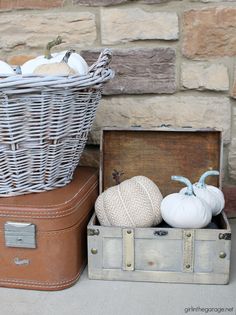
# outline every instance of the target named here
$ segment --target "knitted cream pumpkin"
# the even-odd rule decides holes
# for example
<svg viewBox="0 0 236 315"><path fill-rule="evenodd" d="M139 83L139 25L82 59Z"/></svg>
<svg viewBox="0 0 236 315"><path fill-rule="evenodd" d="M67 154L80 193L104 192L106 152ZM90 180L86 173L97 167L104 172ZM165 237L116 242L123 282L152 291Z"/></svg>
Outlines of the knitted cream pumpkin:
<svg viewBox="0 0 236 315"><path fill-rule="evenodd" d="M101 225L108 226L138 227L150 227L159 224L162 220L160 209L160 205L163 198L156 184L151 180L144 176L136 176L124 181L120 184L107 189L97 198L95 205L95 211Z"/></svg>

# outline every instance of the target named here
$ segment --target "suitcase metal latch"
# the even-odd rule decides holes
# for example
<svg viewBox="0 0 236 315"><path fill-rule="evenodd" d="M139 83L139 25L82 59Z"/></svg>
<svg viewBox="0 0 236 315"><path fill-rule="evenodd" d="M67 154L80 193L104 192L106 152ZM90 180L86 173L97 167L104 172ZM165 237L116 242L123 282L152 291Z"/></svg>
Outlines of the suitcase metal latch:
<svg viewBox="0 0 236 315"><path fill-rule="evenodd" d="M5 245L8 247L33 248L36 248L36 227L34 224L30 223L10 222L6 222L4 226L5 241Z"/></svg>

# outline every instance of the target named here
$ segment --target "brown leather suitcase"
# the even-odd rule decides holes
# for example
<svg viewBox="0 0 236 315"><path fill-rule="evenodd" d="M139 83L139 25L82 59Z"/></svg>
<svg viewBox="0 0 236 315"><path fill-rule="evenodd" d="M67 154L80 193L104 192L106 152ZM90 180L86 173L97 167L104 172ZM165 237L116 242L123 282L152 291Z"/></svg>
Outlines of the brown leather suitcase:
<svg viewBox="0 0 236 315"><path fill-rule="evenodd" d="M98 174L96 169L88 167L78 167L74 175L73 181L65 187L46 192L6 198L0 198L0 286L9 287L42 290L58 290L66 288L74 284L78 279L86 263L87 256L86 231L87 224L92 213L93 206L98 194Z"/></svg>

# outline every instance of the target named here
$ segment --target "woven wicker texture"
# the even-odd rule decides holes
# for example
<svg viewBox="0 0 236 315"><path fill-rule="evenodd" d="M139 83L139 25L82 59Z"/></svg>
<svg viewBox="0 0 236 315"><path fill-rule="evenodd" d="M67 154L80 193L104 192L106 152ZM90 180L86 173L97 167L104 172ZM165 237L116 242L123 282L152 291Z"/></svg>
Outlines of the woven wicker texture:
<svg viewBox="0 0 236 315"><path fill-rule="evenodd" d="M87 140L88 133L91 128L101 96L102 87L104 83L113 77L113 72L108 66L111 59L111 53L110 49L105 49L100 55L96 63L90 67L88 75L82 76L76 75L68 77L60 76L8 76L0 79L0 196L10 196L35 192L39 192L63 186L70 182Z"/></svg>
<svg viewBox="0 0 236 315"><path fill-rule="evenodd" d="M95 211L101 225L108 226L139 227L149 227L157 225L162 221L160 206L162 200L162 196L156 184L145 176L136 176L126 180L120 184L109 188L98 197L95 204Z"/></svg>

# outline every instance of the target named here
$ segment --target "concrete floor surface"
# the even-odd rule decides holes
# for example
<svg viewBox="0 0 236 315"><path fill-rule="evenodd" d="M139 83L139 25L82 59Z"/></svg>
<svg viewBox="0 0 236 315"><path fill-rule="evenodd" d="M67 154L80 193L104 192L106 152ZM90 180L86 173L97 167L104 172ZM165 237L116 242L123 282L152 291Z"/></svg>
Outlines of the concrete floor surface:
<svg viewBox="0 0 236 315"><path fill-rule="evenodd" d="M230 285L198 285L157 283L96 281L87 279L87 269L85 270L77 284L70 288L62 291L54 292L45 292L0 288L0 315L108 315L156 315L211 314L236 315L236 219L230 221L233 235L230 281Z"/></svg>

